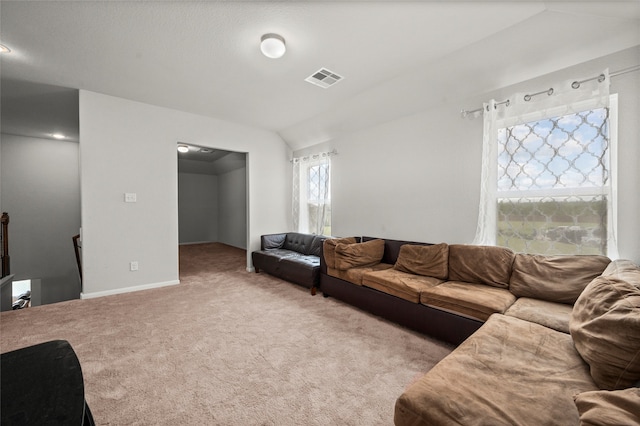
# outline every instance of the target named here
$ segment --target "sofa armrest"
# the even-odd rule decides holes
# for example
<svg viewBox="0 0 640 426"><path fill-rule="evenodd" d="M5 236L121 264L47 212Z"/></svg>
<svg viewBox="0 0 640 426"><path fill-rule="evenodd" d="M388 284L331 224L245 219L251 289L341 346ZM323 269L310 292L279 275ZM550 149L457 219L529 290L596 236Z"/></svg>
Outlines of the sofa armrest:
<svg viewBox="0 0 640 426"><path fill-rule="evenodd" d="M286 239L287 233L278 233L274 234L267 234L261 236L261 250L265 250L282 248Z"/></svg>

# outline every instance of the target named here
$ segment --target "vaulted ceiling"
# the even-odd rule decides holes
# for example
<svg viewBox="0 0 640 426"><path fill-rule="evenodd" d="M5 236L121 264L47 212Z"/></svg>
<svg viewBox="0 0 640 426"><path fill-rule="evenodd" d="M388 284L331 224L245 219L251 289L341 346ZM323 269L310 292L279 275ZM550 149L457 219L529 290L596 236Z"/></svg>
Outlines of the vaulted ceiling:
<svg viewBox="0 0 640 426"><path fill-rule="evenodd" d="M95 1L0 2L0 41L13 51L1 56L2 107L21 98L14 88L27 83L93 91L275 131L294 149L306 147L376 123L387 121L428 108L444 97L478 93L515 83L640 44L640 2L462 1L384 2L385 1L284 1L201 1L197 2ZM260 36L273 32L285 37L288 51L281 59L268 59L259 52ZM322 67L344 76L344 80L326 90L303 81ZM11 99L4 97L8 89Z"/></svg>

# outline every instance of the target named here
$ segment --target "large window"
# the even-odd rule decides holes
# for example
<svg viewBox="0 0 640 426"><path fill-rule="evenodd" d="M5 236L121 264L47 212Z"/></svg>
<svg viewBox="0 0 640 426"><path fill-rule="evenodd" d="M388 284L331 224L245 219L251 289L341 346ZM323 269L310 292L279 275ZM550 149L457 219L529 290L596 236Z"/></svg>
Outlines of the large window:
<svg viewBox="0 0 640 426"><path fill-rule="evenodd" d="M325 198L325 187L330 199L330 190L329 167L328 162L323 164L312 165L307 168L308 174L307 186L308 202L317 202Z"/></svg>
<svg viewBox="0 0 640 426"><path fill-rule="evenodd" d="M298 232L327 235L331 235L331 213L330 178L331 164L328 152L308 157L297 158L293 160L294 165L293 182L293 213L294 227Z"/></svg>
<svg viewBox="0 0 640 426"><path fill-rule="evenodd" d="M498 129L497 210L497 244L522 252L555 254L607 254L608 198L612 196L610 175L611 165L609 159L610 143L609 108L597 108Z"/></svg>
<svg viewBox="0 0 640 426"><path fill-rule="evenodd" d="M309 227L309 232L325 235L331 235L331 219L330 174L330 163L321 163L323 164L312 165L308 167L307 191L308 194L306 207L307 211Z"/></svg>
<svg viewBox="0 0 640 426"><path fill-rule="evenodd" d="M599 76L581 81L564 81L547 90L527 94L517 93L502 101L491 100L483 105L483 148L480 204L475 244L507 246L517 252L548 254L601 254L617 258L616 229L616 180L617 95L610 95L607 70Z"/></svg>

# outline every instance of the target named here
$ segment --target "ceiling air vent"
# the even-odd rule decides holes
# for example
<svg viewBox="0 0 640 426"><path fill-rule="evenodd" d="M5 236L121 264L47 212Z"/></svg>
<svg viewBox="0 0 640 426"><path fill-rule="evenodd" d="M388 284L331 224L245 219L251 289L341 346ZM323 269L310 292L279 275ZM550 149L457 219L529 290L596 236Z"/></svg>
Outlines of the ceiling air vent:
<svg viewBox="0 0 640 426"><path fill-rule="evenodd" d="M344 77L340 76L324 68L322 68L304 80L313 84L323 88L327 88L341 81Z"/></svg>

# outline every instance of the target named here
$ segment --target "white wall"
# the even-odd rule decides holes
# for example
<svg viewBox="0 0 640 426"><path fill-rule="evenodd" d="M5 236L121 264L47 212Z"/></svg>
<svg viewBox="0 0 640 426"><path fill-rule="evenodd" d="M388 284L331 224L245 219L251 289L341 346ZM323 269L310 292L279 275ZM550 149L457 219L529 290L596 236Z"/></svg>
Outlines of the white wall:
<svg viewBox="0 0 640 426"><path fill-rule="evenodd" d="M79 297L80 291L79 276L71 237L79 233L80 223L80 182L78 160L78 143L72 142L1 134L1 191L2 207L10 214L9 234L11 265L11 272L15 275L14 280L31 279L41 279L41 294L35 295L43 303L51 303Z"/></svg>
<svg viewBox="0 0 640 426"><path fill-rule="evenodd" d="M246 168L241 168L220 175L218 176L219 182L218 204L219 210L218 234L220 242L237 247L246 249L246 232L247 222L246 217L243 213L247 211L246 182Z"/></svg>
<svg viewBox="0 0 640 426"><path fill-rule="evenodd" d="M178 206L179 228L179 243L197 243L218 241L218 177L214 175L179 172L178 177Z"/></svg>
<svg viewBox="0 0 640 426"><path fill-rule="evenodd" d="M250 252L260 248L260 235L289 229L291 222L289 203L291 183L289 159L290 151L281 139L273 133L210 118L81 90L80 95L80 143L84 278L84 298L178 283L178 226L176 141L182 141L194 145L246 152L249 181L248 207L249 219L247 265L250 270ZM138 203L124 203L124 192L136 192ZM139 261L139 271L129 272L129 262Z"/></svg>
<svg viewBox="0 0 640 426"><path fill-rule="evenodd" d="M337 236L365 235L430 242L469 243L474 239L478 211L481 165L482 119L466 120L460 117L460 109L475 109L491 98L502 100L515 92L544 90L556 82L571 78L586 78L594 76L607 67L614 71L638 64L640 60L640 48L635 48L496 91L483 91L480 86L476 92L481 94L465 97L443 98L439 106L419 113L336 138L331 141L295 152L295 157L335 148L340 153L332 158L332 232ZM618 223L620 256L640 263L640 223L637 219L640 208L640 129L637 122L640 112L640 71L613 78L610 93L619 93L619 208Z"/></svg>

